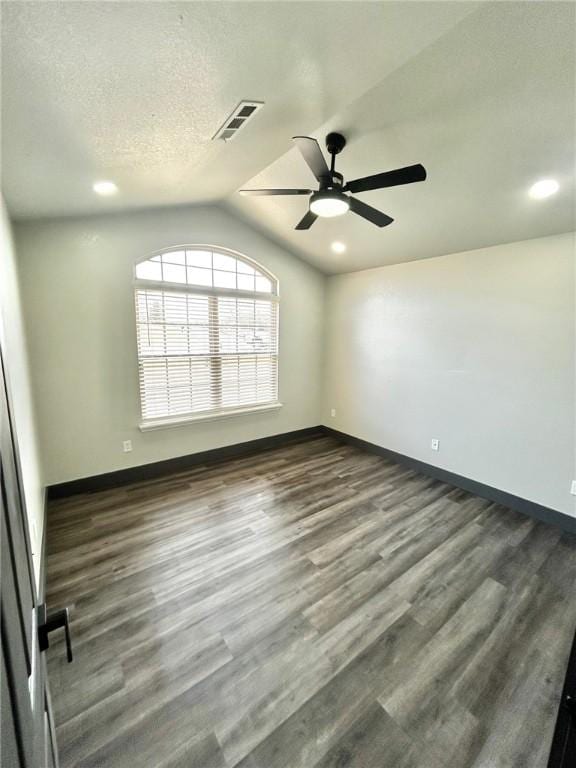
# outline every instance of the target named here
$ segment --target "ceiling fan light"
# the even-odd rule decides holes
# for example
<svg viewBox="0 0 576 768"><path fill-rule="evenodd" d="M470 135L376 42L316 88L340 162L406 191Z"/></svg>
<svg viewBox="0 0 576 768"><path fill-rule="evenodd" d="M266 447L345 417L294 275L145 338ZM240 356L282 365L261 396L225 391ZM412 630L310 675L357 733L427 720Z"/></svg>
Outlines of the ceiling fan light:
<svg viewBox="0 0 576 768"><path fill-rule="evenodd" d="M346 196L340 193L318 193L311 198L310 209L314 214L320 217L330 218L342 215L349 210L350 204Z"/></svg>

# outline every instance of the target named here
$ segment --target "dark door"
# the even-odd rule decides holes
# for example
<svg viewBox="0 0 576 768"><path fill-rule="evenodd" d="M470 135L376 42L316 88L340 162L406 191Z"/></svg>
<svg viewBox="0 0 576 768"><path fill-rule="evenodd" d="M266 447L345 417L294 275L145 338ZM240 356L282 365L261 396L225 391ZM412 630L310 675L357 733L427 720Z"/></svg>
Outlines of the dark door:
<svg viewBox="0 0 576 768"><path fill-rule="evenodd" d="M16 442L11 415L5 371L0 348L0 461L1 569L0 592L2 669L1 692L1 751L2 768L56 768L58 764L44 655L40 650L37 621L39 600L33 569Z"/></svg>
<svg viewBox="0 0 576 768"><path fill-rule="evenodd" d="M556 726L549 759L548 768L574 768L576 764L576 635L573 642L564 687L560 702Z"/></svg>

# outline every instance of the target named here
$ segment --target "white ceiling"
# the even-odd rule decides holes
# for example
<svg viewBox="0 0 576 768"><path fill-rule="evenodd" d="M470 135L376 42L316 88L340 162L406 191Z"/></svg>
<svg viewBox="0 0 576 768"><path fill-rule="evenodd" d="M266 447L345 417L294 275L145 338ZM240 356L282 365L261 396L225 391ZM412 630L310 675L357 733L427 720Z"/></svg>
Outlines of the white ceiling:
<svg viewBox="0 0 576 768"><path fill-rule="evenodd" d="M3 189L14 218L66 215L220 200L326 272L338 272L415 259L574 229L575 4L548 2L258 2L124 3L98 2L2 2ZM425 183L358 195L395 218L394 224L381 230L350 214L335 220L320 220L307 232L293 231L307 204L303 198L241 198L235 190L245 186L310 186L314 179L289 141L295 133L322 137L331 129L340 129L350 140L337 165L348 179L422 161L430 176ZM267 104L230 144L210 139L240 99L262 100ZM528 198L525 190L537 178L553 176L562 183L559 195L539 203ZM97 198L90 186L97 179L114 179L121 191L115 198ZM335 256L329 248L335 238L348 244L347 254Z"/></svg>

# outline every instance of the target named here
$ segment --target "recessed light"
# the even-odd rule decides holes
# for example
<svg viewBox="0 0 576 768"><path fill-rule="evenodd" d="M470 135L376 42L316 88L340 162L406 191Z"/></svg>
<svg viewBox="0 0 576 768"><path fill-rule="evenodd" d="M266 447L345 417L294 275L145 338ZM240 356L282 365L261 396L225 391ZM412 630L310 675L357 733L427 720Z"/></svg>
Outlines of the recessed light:
<svg viewBox="0 0 576 768"><path fill-rule="evenodd" d="M334 253L338 254L342 254L346 252L346 246L343 242L336 241L331 244L331 249Z"/></svg>
<svg viewBox="0 0 576 768"><path fill-rule="evenodd" d="M529 191L530 196L535 199L544 199L556 193L559 189L559 185L557 181L553 179L545 179L537 182L532 185Z"/></svg>
<svg viewBox="0 0 576 768"><path fill-rule="evenodd" d="M110 181L98 181L93 184L93 191L102 196L110 196L116 194L118 191L118 187L114 182Z"/></svg>

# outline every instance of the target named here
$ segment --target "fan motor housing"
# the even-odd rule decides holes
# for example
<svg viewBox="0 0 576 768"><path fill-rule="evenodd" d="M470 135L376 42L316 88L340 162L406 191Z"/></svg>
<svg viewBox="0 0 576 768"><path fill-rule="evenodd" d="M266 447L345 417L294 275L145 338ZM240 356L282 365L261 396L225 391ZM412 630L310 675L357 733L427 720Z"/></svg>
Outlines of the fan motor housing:
<svg viewBox="0 0 576 768"><path fill-rule="evenodd" d="M322 179L320 183L320 190L341 190L344 184L344 179L343 175L335 171L331 171L330 176Z"/></svg>

